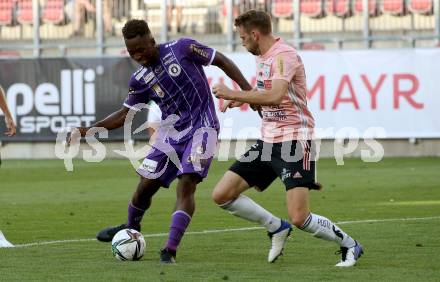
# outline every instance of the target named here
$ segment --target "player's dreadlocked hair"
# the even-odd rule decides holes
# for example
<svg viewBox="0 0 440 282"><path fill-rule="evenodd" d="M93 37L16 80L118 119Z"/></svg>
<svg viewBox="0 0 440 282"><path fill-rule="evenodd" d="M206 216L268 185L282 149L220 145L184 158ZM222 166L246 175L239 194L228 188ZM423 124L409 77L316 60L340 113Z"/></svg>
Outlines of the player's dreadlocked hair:
<svg viewBox="0 0 440 282"><path fill-rule="evenodd" d="M133 19L126 22L122 30L123 35L125 39L131 39L137 36L142 36L147 35L147 36L151 35L151 32L146 21L143 20Z"/></svg>
<svg viewBox="0 0 440 282"><path fill-rule="evenodd" d="M236 18L234 24L237 27L242 26L246 31L250 31L253 27L254 28L258 29L262 34L267 35L271 33L272 27L271 22L271 18L269 14L263 11L257 10L250 10L243 13Z"/></svg>

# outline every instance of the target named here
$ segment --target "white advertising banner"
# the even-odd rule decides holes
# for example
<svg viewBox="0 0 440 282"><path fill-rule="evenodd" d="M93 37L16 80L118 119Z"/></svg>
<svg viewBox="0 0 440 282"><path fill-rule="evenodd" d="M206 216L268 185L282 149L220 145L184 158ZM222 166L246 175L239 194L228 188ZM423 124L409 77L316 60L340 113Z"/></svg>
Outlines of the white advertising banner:
<svg viewBox="0 0 440 282"><path fill-rule="evenodd" d="M410 49L408 50L371 50L349 51L312 51L300 52L306 71L308 91L308 104L316 120L317 134L323 138L345 137L412 138L440 138L440 49ZM248 107L237 109L230 109L225 113L219 112L221 101L214 98L222 128L220 135L221 139L230 138L235 139L260 138L261 118ZM225 54L234 61L253 86L256 82L255 58L249 54ZM212 66L205 69L211 85L218 82L223 82L229 86L238 88L219 68Z"/></svg>

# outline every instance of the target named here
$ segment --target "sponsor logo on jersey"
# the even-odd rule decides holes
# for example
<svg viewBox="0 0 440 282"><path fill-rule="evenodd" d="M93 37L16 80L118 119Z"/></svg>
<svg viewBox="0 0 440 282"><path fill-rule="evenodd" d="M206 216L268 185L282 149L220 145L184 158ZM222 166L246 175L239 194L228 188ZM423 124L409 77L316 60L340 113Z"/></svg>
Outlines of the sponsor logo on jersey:
<svg viewBox="0 0 440 282"><path fill-rule="evenodd" d="M161 98L163 98L165 94L165 93L158 84L156 84L153 86L153 90L156 94L158 96Z"/></svg>
<svg viewBox="0 0 440 282"><path fill-rule="evenodd" d="M153 72L149 72L149 73L143 76L143 78L146 84L147 84L155 77Z"/></svg>
<svg viewBox="0 0 440 282"><path fill-rule="evenodd" d="M143 67L141 68L134 73L135 79L138 81L142 78L147 71L147 69Z"/></svg>
<svg viewBox="0 0 440 282"><path fill-rule="evenodd" d="M190 47L189 47L192 52L204 58L209 59L210 57L208 52L199 47L194 44L191 44Z"/></svg>
<svg viewBox="0 0 440 282"><path fill-rule="evenodd" d="M281 121L287 119L285 111L282 108L278 107L270 107L271 109L271 111L264 111L263 113L263 117L265 121Z"/></svg>
<svg viewBox="0 0 440 282"><path fill-rule="evenodd" d="M153 173L155 172L158 164L158 162L153 160L148 159L144 159L143 163L141 165L141 169L148 171L148 172Z"/></svg>

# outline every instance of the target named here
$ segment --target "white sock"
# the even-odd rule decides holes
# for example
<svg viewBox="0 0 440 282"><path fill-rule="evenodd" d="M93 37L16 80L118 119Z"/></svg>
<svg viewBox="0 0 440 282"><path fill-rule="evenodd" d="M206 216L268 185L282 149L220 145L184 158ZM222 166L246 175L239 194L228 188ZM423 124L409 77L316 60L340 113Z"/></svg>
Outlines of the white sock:
<svg viewBox="0 0 440 282"><path fill-rule="evenodd" d="M304 223L300 228L302 230L313 234L313 236L326 240L335 242L343 247L351 248L356 244L354 240L347 234L343 231L330 220L325 217L318 215L310 213L308 217Z"/></svg>
<svg viewBox="0 0 440 282"><path fill-rule="evenodd" d="M228 211L232 214L236 216L259 224L264 227L270 232L275 232L281 225L281 219L275 216L248 197L241 194L237 199L218 206Z"/></svg>

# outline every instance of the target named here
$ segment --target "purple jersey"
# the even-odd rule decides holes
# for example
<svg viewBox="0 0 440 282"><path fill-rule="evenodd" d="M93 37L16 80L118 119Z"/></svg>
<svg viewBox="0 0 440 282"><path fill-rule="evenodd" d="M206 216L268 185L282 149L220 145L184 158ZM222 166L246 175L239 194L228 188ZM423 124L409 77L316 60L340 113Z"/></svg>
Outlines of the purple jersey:
<svg viewBox="0 0 440 282"><path fill-rule="evenodd" d="M134 106L139 103L147 103L151 100L157 103L161 110L162 114L162 120L166 120L169 115L176 115L181 118L174 125L175 130L179 132L188 131L184 136L179 136L179 142L188 140L198 128L205 127L219 129L219 123L216 115L215 108L209 85L202 66L210 65L214 58L215 54L215 50L201 44L193 39L183 38L178 40L159 45L159 61L149 66L138 69L130 78L128 96L124 102L124 106L137 109Z"/></svg>

